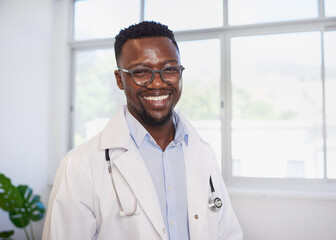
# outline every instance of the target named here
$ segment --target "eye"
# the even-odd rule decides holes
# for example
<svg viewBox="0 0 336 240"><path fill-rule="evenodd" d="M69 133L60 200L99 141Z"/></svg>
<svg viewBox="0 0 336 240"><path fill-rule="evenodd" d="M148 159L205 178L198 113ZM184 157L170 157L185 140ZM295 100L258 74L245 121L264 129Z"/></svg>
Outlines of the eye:
<svg viewBox="0 0 336 240"><path fill-rule="evenodd" d="M170 66L172 67L167 67L163 69L164 74L174 74L179 73L180 69L179 68L175 66Z"/></svg>
<svg viewBox="0 0 336 240"><path fill-rule="evenodd" d="M144 77L148 75L149 73L150 75L150 70L144 68L140 68L138 69L134 69L133 72L133 76L136 77Z"/></svg>

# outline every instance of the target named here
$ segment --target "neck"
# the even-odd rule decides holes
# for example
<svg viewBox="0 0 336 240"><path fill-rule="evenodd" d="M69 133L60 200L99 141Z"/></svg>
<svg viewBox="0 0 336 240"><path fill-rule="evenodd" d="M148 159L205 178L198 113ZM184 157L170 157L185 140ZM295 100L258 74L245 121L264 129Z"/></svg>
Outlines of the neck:
<svg viewBox="0 0 336 240"><path fill-rule="evenodd" d="M161 147L161 148L163 152L172 140L173 142L175 135L175 127L173 123L173 117L171 117L171 119L161 126L155 126L144 124L142 123L144 127L154 139L159 146Z"/></svg>

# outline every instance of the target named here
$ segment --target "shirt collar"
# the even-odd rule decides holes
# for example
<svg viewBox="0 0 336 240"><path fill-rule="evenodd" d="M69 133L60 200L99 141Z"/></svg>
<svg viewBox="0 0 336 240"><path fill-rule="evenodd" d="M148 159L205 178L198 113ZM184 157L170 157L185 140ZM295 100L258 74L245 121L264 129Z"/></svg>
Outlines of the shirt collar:
<svg viewBox="0 0 336 240"><path fill-rule="evenodd" d="M175 133L174 143L177 144L183 141L184 140L187 146L188 144L188 134L187 129L183 122L180 119L177 113L174 110L173 115L173 122L176 130Z"/></svg>
<svg viewBox="0 0 336 240"><path fill-rule="evenodd" d="M137 119L131 114L127 108L125 110L125 116L128 127L130 131L131 136L138 148L141 146L142 142L145 138L146 137L150 138L151 137L147 130L143 127ZM176 130L175 134L174 143L177 144L183 141L184 140L187 146L188 144L188 136L187 129L183 123L180 119L177 113L174 110L173 115L173 122Z"/></svg>

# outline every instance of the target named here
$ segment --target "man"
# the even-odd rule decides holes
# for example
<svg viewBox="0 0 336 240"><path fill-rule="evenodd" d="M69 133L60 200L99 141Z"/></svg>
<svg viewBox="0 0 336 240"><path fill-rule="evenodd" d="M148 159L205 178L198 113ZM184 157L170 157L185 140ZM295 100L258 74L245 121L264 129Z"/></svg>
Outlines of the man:
<svg viewBox="0 0 336 240"><path fill-rule="evenodd" d="M119 239L143 239L147 240L158 239L210 239L223 239L234 240L242 239L242 232L234 213L212 150L200 137L182 114L173 110L180 98L182 89L182 73L185 68L181 65L179 50L173 34L166 26L155 22L142 22L121 31L116 37L115 51L118 68L115 72L116 84L126 95L127 105L120 109L110 121L102 132L87 142L69 152L63 160L55 178L55 182L50 198L43 235L43 239Z"/></svg>

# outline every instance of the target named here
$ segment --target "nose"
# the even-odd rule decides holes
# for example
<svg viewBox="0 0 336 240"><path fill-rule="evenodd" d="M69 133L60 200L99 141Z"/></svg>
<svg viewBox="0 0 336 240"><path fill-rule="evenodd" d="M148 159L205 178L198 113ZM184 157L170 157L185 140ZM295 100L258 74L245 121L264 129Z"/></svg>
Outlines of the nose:
<svg viewBox="0 0 336 240"><path fill-rule="evenodd" d="M154 72L154 78L152 82L148 85L145 87L150 88L158 89L161 88L166 87L167 85L163 80L161 77L161 76L160 72Z"/></svg>

